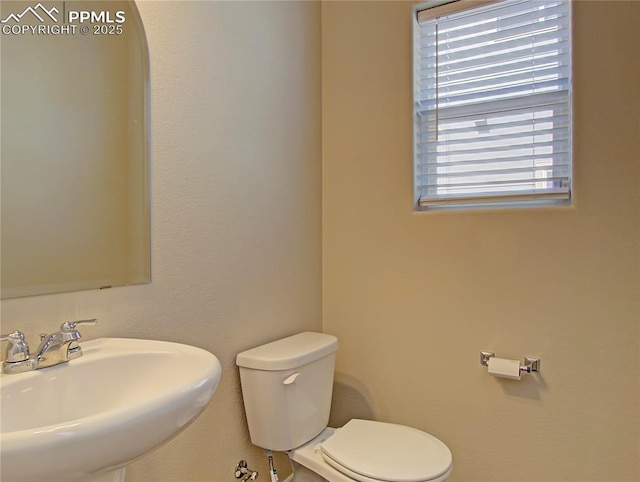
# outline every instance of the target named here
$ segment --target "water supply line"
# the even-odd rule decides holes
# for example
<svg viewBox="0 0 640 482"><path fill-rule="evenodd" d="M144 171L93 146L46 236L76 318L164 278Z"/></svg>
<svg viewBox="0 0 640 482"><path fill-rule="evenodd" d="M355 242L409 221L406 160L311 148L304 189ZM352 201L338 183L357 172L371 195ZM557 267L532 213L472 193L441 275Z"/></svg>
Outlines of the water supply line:
<svg viewBox="0 0 640 482"><path fill-rule="evenodd" d="M273 460L273 455L271 450L265 450L265 454L267 455L269 464L269 472L271 480L271 482L279 482L276 469L275 468Z"/></svg>
<svg viewBox="0 0 640 482"><path fill-rule="evenodd" d="M258 472L253 470L249 469L246 460L240 460L237 465L235 469L235 477L238 479L242 479L242 482L256 480L258 476Z"/></svg>

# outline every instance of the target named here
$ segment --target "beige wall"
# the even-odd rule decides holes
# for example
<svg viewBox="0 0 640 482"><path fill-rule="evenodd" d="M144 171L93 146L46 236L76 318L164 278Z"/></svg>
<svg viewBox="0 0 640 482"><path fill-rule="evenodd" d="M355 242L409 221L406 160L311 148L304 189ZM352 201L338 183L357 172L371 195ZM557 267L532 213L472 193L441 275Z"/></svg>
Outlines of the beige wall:
<svg viewBox="0 0 640 482"><path fill-rule="evenodd" d="M223 378L211 405L192 426L168 445L129 467L126 482L196 482L233 480L233 467L243 458L263 474L268 474L263 452L250 445L243 413L235 355L248 347L300 331L321 329L321 253L320 182L321 178L320 97L320 5L316 2L174 2L142 1L139 6L148 39L151 63L151 100L152 283L148 285L8 300L1 302L3 332L19 328L35 343L39 332L54 330L64 320L97 317L100 325L83 330L87 339L102 336L144 337L188 343L214 352L223 364ZM286 475L289 464L280 459L277 467Z"/></svg>
<svg viewBox="0 0 640 482"><path fill-rule="evenodd" d="M432 213L412 213L412 155L411 2L325 2L322 9L323 87L323 328L341 339L333 423L341 423L350 416L363 416L413 425L433 433L447 443L454 455L454 481L517 481L640 481L639 448L640 188L639 101L640 70L639 43L640 2L582 2L575 2L575 196L572 208ZM508 359L538 354L542 359L542 373L517 382L491 378L479 363L480 350L491 350Z"/></svg>

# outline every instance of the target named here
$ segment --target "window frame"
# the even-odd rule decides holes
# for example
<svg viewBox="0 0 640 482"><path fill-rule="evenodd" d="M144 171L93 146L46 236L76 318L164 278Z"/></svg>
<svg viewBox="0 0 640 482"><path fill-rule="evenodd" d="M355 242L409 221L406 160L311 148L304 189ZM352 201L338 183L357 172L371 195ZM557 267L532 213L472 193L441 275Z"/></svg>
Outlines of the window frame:
<svg viewBox="0 0 640 482"><path fill-rule="evenodd" d="M491 4L500 3L505 0L431 0L413 6L413 31L412 56L413 90L412 94L413 110L413 145L414 207L416 211L428 211L446 208L482 208L558 206L570 206L574 197L573 174L574 157L573 146L573 84L572 80L573 62L573 8L570 0L559 0L566 1L569 9L568 24L569 39L568 64L567 110L568 122L568 156L566 181L560 185L540 191L518 193L511 191L498 192L493 195L453 195L429 197L425 195L426 184L420 180L423 167L428 166L420 150L422 124L419 121L419 112L426 112L418 106L421 102L419 85L422 79L419 73L420 59L420 12L431 10L437 13L433 17L440 16L486 6ZM558 163L553 163L550 170L558 169ZM521 98L530 99L539 94L532 94ZM529 111L533 112L534 106L532 102ZM437 123L435 130L439 131Z"/></svg>

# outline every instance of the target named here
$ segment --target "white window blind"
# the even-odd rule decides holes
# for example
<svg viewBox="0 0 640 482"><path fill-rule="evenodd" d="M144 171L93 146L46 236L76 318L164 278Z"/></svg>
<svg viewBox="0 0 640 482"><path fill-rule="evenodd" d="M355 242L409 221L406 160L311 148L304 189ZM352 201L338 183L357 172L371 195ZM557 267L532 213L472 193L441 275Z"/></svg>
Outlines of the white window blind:
<svg viewBox="0 0 640 482"><path fill-rule="evenodd" d="M417 12L415 56L415 180L419 208L451 205L561 200L569 200L571 191L571 7L568 0L505 0L468 8L470 2L458 2Z"/></svg>

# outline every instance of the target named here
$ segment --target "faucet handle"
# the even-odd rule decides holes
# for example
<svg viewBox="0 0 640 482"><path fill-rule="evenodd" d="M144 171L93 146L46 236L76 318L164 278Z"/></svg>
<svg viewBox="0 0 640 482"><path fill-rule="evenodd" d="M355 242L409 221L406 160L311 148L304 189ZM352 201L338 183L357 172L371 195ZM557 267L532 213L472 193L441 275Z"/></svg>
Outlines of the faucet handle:
<svg viewBox="0 0 640 482"><path fill-rule="evenodd" d="M0 341L8 341L9 344L6 351L6 357L5 362L9 363L13 363L25 361L29 359L30 353L28 345L22 332L17 330L8 334L0 335Z"/></svg>
<svg viewBox="0 0 640 482"><path fill-rule="evenodd" d="M80 324L87 324L88 326L92 326L96 324L98 321L97 319L86 319L88 320L68 321L67 321L61 324L60 329L62 331L75 330L77 325Z"/></svg>
<svg viewBox="0 0 640 482"><path fill-rule="evenodd" d="M75 328L80 324L85 324L89 326L95 325L98 321L97 319L89 319L85 320L68 321L61 324L60 331L64 339L72 342L68 345L67 354L68 360L74 359L82 356L82 349L77 340L81 339L81 333Z"/></svg>

